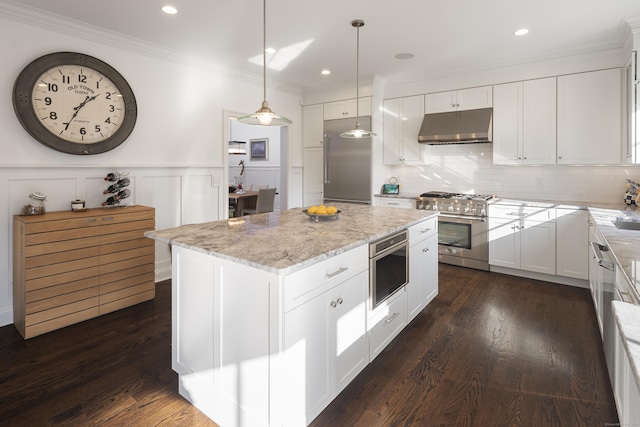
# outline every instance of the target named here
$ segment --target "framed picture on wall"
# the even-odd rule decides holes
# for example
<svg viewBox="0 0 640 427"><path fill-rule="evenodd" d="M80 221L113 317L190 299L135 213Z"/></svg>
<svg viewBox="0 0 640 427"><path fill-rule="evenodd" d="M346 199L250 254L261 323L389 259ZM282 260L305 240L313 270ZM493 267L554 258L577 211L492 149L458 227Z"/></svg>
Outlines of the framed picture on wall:
<svg viewBox="0 0 640 427"><path fill-rule="evenodd" d="M262 138L258 139L250 139L250 160L268 160L268 138Z"/></svg>

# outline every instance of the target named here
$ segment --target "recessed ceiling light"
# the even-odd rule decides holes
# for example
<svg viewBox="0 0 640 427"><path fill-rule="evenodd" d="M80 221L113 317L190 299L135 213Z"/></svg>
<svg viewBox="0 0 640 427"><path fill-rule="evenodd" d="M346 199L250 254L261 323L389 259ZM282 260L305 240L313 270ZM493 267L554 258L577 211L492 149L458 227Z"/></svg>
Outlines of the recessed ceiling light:
<svg viewBox="0 0 640 427"><path fill-rule="evenodd" d="M177 10L175 7L166 5L168 6L166 6L162 7L162 11L167 14L174 15L172 14L177 14L178 11Z"/></svg>
<svg viewBox="0 0 640 427"><path fill-rule="evenodd" d="M415 54L409 53L399 53L394 56L394 57L399 60L404 60L411 59L415 57Z"/></svg>
<svg viewBox="0 0 640 427"><path fill-rule="evenodd" d="M331 71L327 69L325 69L321 71L322 76L323 75L327 75L331 74Z"/></svg>
<svg viewBox="0 0 640 427"><path fill-rule="evenodd" d="M526 34L530 31L527 29L525 27L514 32L514 35L519 36L521 36Z"/></svg>
<svg viewBox="0 0 640 427"><path fill-rule="evenodd" d="M269 47L271 48L266 48L265 51L267 53L275 53L276 51L276 49Z"/></svg>

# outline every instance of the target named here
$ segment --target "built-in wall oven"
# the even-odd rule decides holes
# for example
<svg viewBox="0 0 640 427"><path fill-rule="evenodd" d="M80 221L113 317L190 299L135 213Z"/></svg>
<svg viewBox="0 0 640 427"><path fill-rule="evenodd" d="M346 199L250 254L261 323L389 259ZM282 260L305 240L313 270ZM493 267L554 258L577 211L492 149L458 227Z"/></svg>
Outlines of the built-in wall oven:
<svg viewBox="0 0 640 427"><path fill-rule="evenodd" d="M417 201L417 209L439 211L438 225L439 262L489 271L488 223L487 210L488 201L495 197L491 195L462 194L439 192L428 192L422 194Z"/></svg>
<svg viewBox="0 0 640 427"><path fill-rule="evenodd" d="M370 288L371 310L390 297L404 286L408 282L409 260L408 252L409 248L407 233L407 229L373 242L370 245Z"/></svg>

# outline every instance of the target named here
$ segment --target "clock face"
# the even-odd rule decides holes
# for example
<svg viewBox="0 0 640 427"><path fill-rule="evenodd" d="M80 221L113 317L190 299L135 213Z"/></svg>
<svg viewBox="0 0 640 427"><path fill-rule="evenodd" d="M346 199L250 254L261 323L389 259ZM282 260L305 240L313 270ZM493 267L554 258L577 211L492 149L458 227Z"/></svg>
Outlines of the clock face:
<svg viewBox="0 0 640 427"><path fill-rule="evenodd" d="M114 69L107 64L91 56L66 52L61 52L43 56L35 60L23 70L16 81L14 88L13 101L16 114L24 128L38 141L59 151L74 154L97 154L113 149L122 143L130 134L133 129L137 115L136 101L132 91L125 79Z"/></svg>
<svg viewBox="0 0 640 427"><path fill-rule="evenodd" d="M93 144L108 139L117 131L124 121L126 113L123 97L118 87L107 77L103 74L86 66L72 65L52 67L38 78L32 91L31 99L33 110L43 126L53 134L67 141L79 144Z"/></svg>

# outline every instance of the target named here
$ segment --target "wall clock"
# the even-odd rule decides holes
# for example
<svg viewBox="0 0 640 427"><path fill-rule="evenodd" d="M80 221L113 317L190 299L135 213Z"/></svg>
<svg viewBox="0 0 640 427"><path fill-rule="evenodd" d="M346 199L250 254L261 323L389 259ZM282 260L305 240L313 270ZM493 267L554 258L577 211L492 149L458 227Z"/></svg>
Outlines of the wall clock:
<svg viewBox="0 0 640 427"><path fill-rule="evenodd" d="M49 147L62 152L79 155L98 154L111 150L124 142L133 130L137 117L137 107L135 97L128 83L120 73L104 62L88 55L69 52L59 52L43 56L35 60L25 67L16 80L13 93L13 105L18 119L27 132L39 142Z"/></svg>

